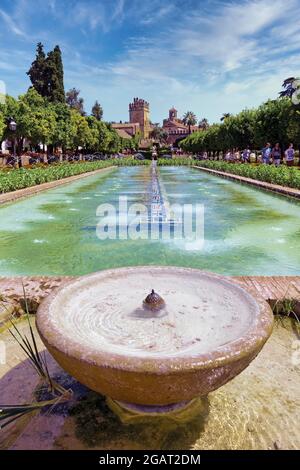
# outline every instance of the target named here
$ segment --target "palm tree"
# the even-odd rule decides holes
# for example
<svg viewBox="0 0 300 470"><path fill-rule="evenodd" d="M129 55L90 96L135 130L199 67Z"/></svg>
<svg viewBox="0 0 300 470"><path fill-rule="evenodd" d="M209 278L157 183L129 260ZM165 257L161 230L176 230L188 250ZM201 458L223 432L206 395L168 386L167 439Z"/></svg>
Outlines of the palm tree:
<svg viewBox="0 0 300 470"><path fill-rule="evenodd" d="M222 118L221 116L220 120L223 121L228 118L231 117L231 113L223 113Z"/></svg>
<svg viewBox="0 0 300 470"><path fill-rule="evenodd" d="M199 122L198 125L199 129L206 130L209 128L209 124L207 119L206 118L202 118Z"/></svg>
<svg viewBox="0 0 300 470"><path fill-rule="evenodd" d="M189 130L189 134L191 134L191 126L196 125L197 121L196 115L191 111L187 111L184 115L182 120L185 125L188 126Z"/></svg>
<svg viewBox="0 0 300 470"><path fill-rule="evenodd" d="M290 77L286 79L285 79L282 85L284 89L283 91L279 92L279 96L282 98L283 97L295 98L296 97L295 93L297 92L297 96L299 94L300 84L300 78Z"/></svg>

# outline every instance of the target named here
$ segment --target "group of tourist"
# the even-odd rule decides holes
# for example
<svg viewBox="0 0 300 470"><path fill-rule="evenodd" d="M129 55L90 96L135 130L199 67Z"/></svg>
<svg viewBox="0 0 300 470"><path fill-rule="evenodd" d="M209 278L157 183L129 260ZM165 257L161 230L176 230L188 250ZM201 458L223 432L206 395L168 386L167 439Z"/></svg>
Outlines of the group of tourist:
<svg viewBox="0 0 300 470"><path fill-rule="evenodd" d="M295 152L294 148L293 143L290 143L288 148L283 152L281 147L279 143L276 143L273 148L268 141L261 151L261 162L264 164L273 164L278 167L282 162L284 156L284 158L287 166L293 166L295 158ZM250 163L251 159L251 155L255 155L253 151L252 152L249 145L241 152L237 149L229 150L225 155L225 160L229 162L234 162L241 161L244 163Z"/></svg>
<svg viewBox="0 0 300 470"><path fill-rule="evenodd" d="M269 163L273 162L275 166L279 166L281 164L282 156L282 150L279 143L276 143L274 147L272 148L270 143L267 143L265 147L262 150L262 163L267 164L271 164ZM290 143L289 147L285 150L284 155L287 166L293 166L294 164L295 155L295 151L292 143Z"/></svg>

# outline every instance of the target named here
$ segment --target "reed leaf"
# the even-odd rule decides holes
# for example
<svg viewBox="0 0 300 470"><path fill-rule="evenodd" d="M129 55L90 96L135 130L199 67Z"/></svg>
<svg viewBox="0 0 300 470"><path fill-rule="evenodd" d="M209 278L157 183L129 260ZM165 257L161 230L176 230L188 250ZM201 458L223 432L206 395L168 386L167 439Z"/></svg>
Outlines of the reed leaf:
<svg viewBox="0 0 300 470"><path fill-rule="evenodd" d="M66 401L70 398L65 394L64 396L57 397L53 399L40 402L35 402L31 404L17 405L0 405L0 430L4 428L16 420L25 415L52 405L53 408L62 401Z"/></svg>
<svg viewBox="0 0 300 470"><path fill-rule="evenodd" d="M29 328L30 333L30 337L28 339L27 335L22 333L12 319L10 320L12 327L8 330L12 336L19 345L25 354L29 361L31 365L39 376L48 383L51 392L54 393L55 392L64 395L68 394L69 398L71 396L71 392L67 390L51 378L48 367L45 353L40 353L37 346L37 343L30 319L27 296L25 290L24 286L22 283L25 308L25 312Z"/></svg>

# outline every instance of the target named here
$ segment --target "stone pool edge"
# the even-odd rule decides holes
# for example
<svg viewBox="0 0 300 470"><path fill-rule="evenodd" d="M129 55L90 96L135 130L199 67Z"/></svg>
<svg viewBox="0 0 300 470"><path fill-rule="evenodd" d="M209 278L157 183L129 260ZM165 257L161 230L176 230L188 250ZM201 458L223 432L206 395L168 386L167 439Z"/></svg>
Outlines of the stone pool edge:
<svg viewBox="0 0 300 470"><path fill-rule="evenodd" d="M289 197L300 199L300 190L293 188L283 186L261 181L237 175L230 173L220 171L196 165L193 165L192 168L207 172L222 177L230 179L234 181L250 185L255 186L262 189Z"/></svg>
<svg viewBox="0 0 300 470"><path fill-rule="evenodd" d="M28 197L53 188L75 181L79 179L83 178L107 171L118 167L113 165L108 167L99 169L94 171L84 173L77 175L75 175L57 180L29 187L6 193L0 194L0 205L16 201L16 200Z"/></svg>

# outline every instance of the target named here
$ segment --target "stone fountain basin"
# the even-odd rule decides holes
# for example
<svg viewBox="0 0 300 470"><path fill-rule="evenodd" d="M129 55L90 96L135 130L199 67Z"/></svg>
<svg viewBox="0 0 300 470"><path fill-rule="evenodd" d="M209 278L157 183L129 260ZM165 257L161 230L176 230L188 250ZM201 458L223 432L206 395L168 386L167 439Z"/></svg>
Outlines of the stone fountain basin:
<svg viewBox="0 0 300 470"><path fill-rule="evenodd" d="M66 284L44 300L37 313L37 329L45 345L56 360L68 373L90 388L115 400L143 405L164 405L188 401L198 396L203 396L223 385L245 369L260 351L272 331L273 315L269 305L262 299L253 297L250 293L221 276L189 268L159 267L150 266L108 270L85 276ZM158 313L143 309L143 300L153 287L165 299L166 307Z"/></svg>

